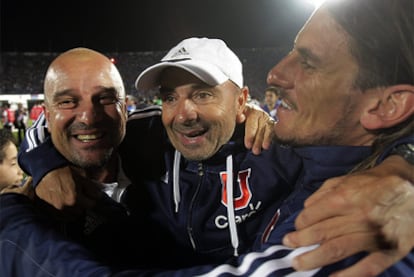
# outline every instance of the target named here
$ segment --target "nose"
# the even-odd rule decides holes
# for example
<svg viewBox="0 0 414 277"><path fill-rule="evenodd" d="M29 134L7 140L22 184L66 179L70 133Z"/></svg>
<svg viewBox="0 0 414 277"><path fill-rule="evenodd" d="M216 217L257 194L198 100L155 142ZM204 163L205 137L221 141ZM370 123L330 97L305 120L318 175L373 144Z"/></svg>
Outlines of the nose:
<svg viewBox="0 0 414 277"><path fill-rule="evenodd" d="M198 116L197 114L196 107L195 103L189 99L182 99L177 106L177 111L175 119L178 123L182 123L180 124L191 122L196 120Z"/></svg>
<svg viewBox="0 0 414 277"><path fill-rule="evenodd" d="M86 125L90 125L94 123L99 119L102 114L102 108L100 105L96 104L91 101L89 102L90 101L86 102L83 102L79 105L77 113L77 117L79 121L85 123Z"/></svg>
<svg viewBox="0 0 414 277"><path fill-rule="evenodd" d="M267 84L269 85L281 87L286 89L294 87L293 86L293 82L295 74L294 57L292 53L290 53L286 56L270 70L267 76Z"/></svg>

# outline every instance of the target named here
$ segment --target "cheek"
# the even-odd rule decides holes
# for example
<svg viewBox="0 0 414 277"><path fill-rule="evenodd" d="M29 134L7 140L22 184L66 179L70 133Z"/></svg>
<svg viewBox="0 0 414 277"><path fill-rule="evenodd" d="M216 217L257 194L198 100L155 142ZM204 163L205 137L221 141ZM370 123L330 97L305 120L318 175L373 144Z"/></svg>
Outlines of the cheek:
<svg viewBox="0 0 414 277"><path fill-rule="evenodd" d="M48 130L52 135L52 137L59 137L63 136L65 132L64 132L66 128L67 128L70 121L67 119L70 118L64 114L66 113L59 112L57 113L50 113L48 118L47 119L47 126Z"/></svg>
<svg viewBox="0 0 414 277"><path fill-rule="evenodd" d="M168 126L172 122L173 118L172 113L169 112L167 108L166 110L163 106L162 114L161 112L162 116L162 122L164 126Z"/></svg>
<svg viewBox="0 0 414 277"><path fill-rule="evenodd" d="M297 88L297 102L299 110L308 111L304 113L313 113L322 114L335 108L336 105L334 99L330 96L335 94L334 90L327 89L326 87L320 85L320 81L313 79L302 83L302 86Z"/></svg>
<svg viewBox="0 0 414 277"><path fill-rule="evenodd" d="M21 174L22 172L19 166L15 165L17 166L13 166L13 172L17 175Z"/></svg>
<svg viewBox="0 0 414 277"><path fill-rule="evenodd" d="M113 107L107 106L109 107L105 107L104 111L105 117L113 119L114 121L125 122L127 119L127 115L126 111L119 106L111 106Z"/></svg>
<svg viewBox="0 0 414 277"><path fill-rule="evenodd" d="M217 130L217 132L221 134L221 139L224 143L228 141L231 137L233 134L235 128L236 122L236 120L231 116L227 116L229 117L225 117L218 121L219 122L219 126Z"/></svg>
<svg viewBox="0 0 414 277"><path fill-rule="evenodd" d="M64 112L57 112L55 113L50 113L48 119L48 125L52 126L56 126L62 124L62 122L65 122L67 117Z"/></svg>
<svg viewBox="0 0 414 277"><path fill-rule="evenodd" d="M4 182L9 182L14 181L15 177L17 174L17 170L16 170L12 167L4 166L2 170L1 171L0 170L3 181Z"/></svg>
<svg viewBox="0 0 414 277"><path fill-rule="evenodd" d="M5 164L0 164L0 176L7 176L7 172L10 171L6 169L4 165Z"/></svg>

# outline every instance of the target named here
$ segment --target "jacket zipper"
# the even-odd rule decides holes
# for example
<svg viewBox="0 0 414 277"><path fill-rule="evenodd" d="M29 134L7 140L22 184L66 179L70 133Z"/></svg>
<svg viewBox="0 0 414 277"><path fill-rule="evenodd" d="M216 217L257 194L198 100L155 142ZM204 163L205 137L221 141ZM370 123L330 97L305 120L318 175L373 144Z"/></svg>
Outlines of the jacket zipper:
<svg viewBox="0 0 414 277"><path fill-rule="evenodd" d="M193 233L193 229L191 225L192 221L192 214L194 203L195 205L196 198L199 192L204 174L203 164L202 163L198 163L198 171L199 181L197 185L196 191L194 193L190 203L189 212L189 218L187 228L188 235L192 246L194 250L196 250L196 246Z"/></svg>

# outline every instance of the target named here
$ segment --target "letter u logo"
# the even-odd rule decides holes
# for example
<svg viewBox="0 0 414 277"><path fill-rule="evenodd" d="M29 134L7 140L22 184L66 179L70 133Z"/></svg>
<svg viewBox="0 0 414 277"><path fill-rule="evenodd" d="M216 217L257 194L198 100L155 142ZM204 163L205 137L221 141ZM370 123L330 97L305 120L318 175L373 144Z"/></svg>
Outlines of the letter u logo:
<svg viewBox="0 0 414 277"><path fill-rule="evenodd" d="M238 210L247 207L252 197L252 195L249 184L248 180L250 176L250 169L245 169L247 170L240 171L238 174L237 182L239 189L236 188L234 189L235 195L239 190L240 196L234 198L234 206L235 210ZM225 172L221 172L220 175L222 186L222 200L221 200L224 205L227 206L227 185L226 187L227 173Z"/></svg>

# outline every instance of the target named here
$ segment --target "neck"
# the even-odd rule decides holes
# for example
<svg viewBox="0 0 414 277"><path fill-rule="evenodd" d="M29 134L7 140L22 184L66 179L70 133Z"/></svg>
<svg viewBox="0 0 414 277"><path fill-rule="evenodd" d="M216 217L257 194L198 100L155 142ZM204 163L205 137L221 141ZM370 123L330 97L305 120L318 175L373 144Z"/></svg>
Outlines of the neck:
<svg viewBox="0 0 414 277"><path fill-rule="evenodd" d="M86 171L86 177L97 181L103 183L107 183L114 182L117 180L118 168L118 159L117 155L112 155L112 156L105 165L101 167L91 168L87 170Z"/></svg>

